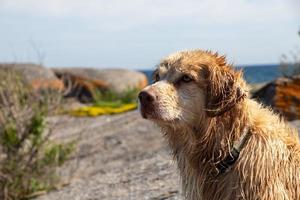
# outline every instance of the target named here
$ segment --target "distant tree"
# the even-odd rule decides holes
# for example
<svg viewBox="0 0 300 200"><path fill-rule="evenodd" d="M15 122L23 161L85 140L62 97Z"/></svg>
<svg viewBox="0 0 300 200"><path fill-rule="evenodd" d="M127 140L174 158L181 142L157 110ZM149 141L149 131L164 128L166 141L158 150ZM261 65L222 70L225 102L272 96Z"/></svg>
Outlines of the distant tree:
<svg viewBox="0 0 300 200"><path fill-rule="evenodd" d="M296 75L300 75L300 51L299 47L289 52L289 54L283 54L281 57L280 66L280 70L282 74L282 75L290 77L291 76ZM299 38L300 36L300 28L298 32Z"/></svg>

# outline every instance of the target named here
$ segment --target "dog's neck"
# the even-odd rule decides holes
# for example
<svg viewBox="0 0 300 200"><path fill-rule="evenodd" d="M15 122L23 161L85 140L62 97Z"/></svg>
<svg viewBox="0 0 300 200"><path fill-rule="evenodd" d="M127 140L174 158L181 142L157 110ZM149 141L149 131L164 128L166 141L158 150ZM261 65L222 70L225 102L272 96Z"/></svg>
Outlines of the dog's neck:
<svg viewBox="0 0 300 200"><path fill-rule="evenodd" d="M198 178L205 179L207 175L215 171L215 164L219 162L227 156L231 149L234 142L239 140L248 121L246 118L245 110L240 108L245 108L244 101L221 116L212 118L204 117L193 127L187 126L181 129L179 128L168 128L164 129L168 141L173 153L175 159L176 159L183 178L187 174L184 174L187 169L194 169L198 174L195 176L202 176Z"/></svg>
<svg viewBox="0 0 300 200"><path fill-rule="evenodd" d="M201 158L198 155L199 159L201 159L208 161L212 161L214 162L220 159L226 155L220 155L228 152L235 141L239 140L243 131L243 130L248 122L248 119L246 119L245 111L241 109L242 105L237 105L236 107L221 116L212 118L206 117L201 118L194 126L189 126L181 127L163 128L169 143L175 155L180 149L184 150L187 155L191 154L202 154ZM190 155L193 157L195 155Z"/></svg>

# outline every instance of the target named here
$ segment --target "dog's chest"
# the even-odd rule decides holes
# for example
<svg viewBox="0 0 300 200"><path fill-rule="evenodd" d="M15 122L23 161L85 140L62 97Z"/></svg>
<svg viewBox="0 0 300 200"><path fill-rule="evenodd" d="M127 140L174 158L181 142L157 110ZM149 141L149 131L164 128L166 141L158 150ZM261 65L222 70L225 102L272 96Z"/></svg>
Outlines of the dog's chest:
<svg viewBox="0 0 300 200"><path fill-rule="evenodd" d="M177 157L177 162L181 177L182 187L183 193L186 199L189 200L231 200L234 195L235 197L238 189L237 181L238 175L233 171L228 172L220 177L216 177L210 173L211 166L206 162L201 163L197 168L191 165L191 162L183 152L177 152L176 159ZM227 191L226 194L221 191Z"/></svg>

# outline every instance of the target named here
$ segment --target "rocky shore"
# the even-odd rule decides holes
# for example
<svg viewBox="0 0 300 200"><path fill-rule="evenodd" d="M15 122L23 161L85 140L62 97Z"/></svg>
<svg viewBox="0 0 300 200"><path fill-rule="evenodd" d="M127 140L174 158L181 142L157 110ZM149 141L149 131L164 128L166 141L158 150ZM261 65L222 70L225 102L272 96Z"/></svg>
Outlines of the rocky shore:
<svg viewBox="0 0 300 200"><path fill-rule="evenodd" d="M106 115L95 117L76 117L68 115L57 115L46 118L53 129L52 140L60 142L74 141L76 148L72 156L63 167L58 170L63 183L57 187L58 189L35 198L39 200L133 200L150 199L154 200L173 199L182 199L179 189L179 176L166 143L158 127L148 121L142 119L137 110L117 115ZM32 64L0 63L0 72L8 73L12 70L18 73L25 87L29 87L41 95L43 91L52 90L58 91L59 97L64 99L63 110L71 110L76 107L93 103L97 99L94 91L112 91L118 94L126 91L131 88L141 89L147 85L148 81L144 73L135 71L120 69L69 68L65 69L61 68L51 69L38 65ZM252 85L251 92L252 97L269 106L290 120L295 120L289 122L300 130L300 76L288 78L281 78L269 83Z"/></svg>

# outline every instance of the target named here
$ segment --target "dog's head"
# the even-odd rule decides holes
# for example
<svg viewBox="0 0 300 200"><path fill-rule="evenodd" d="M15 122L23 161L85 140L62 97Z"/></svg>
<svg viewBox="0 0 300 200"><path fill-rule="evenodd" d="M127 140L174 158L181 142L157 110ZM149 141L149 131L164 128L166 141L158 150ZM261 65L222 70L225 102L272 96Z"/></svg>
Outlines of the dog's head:
<svg viewBox="0 0 300 200"><path fill-rule="evenodd" d="M154 121L158 123L169 123L169 122L181 124L183 123L194 124L197 119L205 117L211 118L223 115L231 109L246 96L245 87L245 83L241 77L241 73L234 70L231 66L226 63L224 56L219 56L208 51L195 50L191 51L185 51L173 54L162 60L154 72L153 76L155 82L142 90L139 95L140 112L143 117Z"/></svg>

